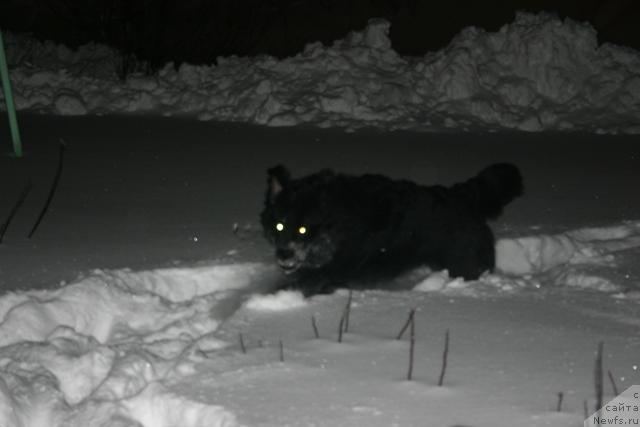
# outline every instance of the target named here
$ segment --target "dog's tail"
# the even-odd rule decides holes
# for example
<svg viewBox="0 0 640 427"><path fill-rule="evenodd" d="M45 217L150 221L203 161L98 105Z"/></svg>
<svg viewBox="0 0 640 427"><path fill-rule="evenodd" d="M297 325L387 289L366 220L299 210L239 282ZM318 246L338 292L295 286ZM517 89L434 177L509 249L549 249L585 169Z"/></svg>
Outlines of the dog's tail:
<svg viewBox="0 0 640 427"><path fill-rule="evenodd" d="M517 167L508 163L500 163L491 165L484 169L474 177L462 183L456 184L451 187L451 191L462 197L476 209L486 218L491 219L498 217L501 213L504 206L523 193L523 181L521 173Z"/></svg>

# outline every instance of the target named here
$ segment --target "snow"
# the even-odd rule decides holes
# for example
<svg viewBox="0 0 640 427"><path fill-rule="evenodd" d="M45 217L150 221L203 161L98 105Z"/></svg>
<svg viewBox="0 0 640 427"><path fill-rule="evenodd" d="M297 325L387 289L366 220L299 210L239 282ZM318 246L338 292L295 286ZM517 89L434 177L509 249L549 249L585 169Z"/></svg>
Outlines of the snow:
<svg viewBox="0 0 640 427"><path fill-rule="evenodd" d="M606 262L608 253L640 246L640 223L629 221L621 224L609 227L586 228L556 235L543 235L522 237L517 239L501 239L496 242L497 260L497 268L504 273L521 275L546 272L561 265L601 261Z"/></svg>
<svg viewBox="0 0 640 427"><path fill-rule="evenodd" d="M450 129L458 131L512 129L534 132L552 130L639 134L640 124L640 53L632 49L606 44L598 46L596 32L591 26L548 14L518 13L514 21L494 33L473 27L465 28L442 50L419 57L402 57L393 50L388 36L389 22L373 18L362 32L355 32L327 47L317 43L310 44L298 55L280 60L266 56L254 58L219 57L216 66L166 65L154 77L135 73L124 82L117 78L114 70L119 56L107 47L90 44L73 51L49 42L41 43L22 36L7 35L7 47L17 105L20 110L65 115L138 113L195 116L202 120L237 121L272 126L309 125L323 127L354 129L365 127L427 131Z"/></svg>
<svg viewBox="0 0 640 427"><path fill-rule="evenodd" d="M290 291L282 290L273 294L263 295L252 295L246 303L245 306L247 309L259 311L277 311L303 307L307 304L301 292L297 291Z"/></svg>
<svg viewBox="0 0 640 427"><path fill-rule="evenodd" d="M208 334L216 330L221 319L214 316L221 300L229 304L229 291L246 283L257 271L263 274L269 268L252 265L232 265L181 269L165 269L135 273L128 271L96 271L83 279L55 290L37 290L16 294L8 294L0 299L3 320L0 326L2 390L4 401L13 402L13 408L0 421L0 425L49 426L113 425L116 419L128 426L136 422L144 426L233 426L237 424L233 415L219 407L186 400L167 391L160 381L172 376L192 372L188 360L194 351L211 351L225 348L228 344Z"/></svg>
<svg viewBox="0 0 640 427"><path fill-rule="evenodd" d="M466 28L445 49L419 58L402 58L391 49L388 23L379 19L328 48L314 43L294 58L221 58L216 66L166 65L155 78L136 75L121 83L113 74L115 53L104 46L86 45L76 51L16 35L7 36L12 74L20 114L26 155L22 160L0 155L0 212L9 212L20 183L31 180L34 185L0 247L0 427L21 427L390 426L557 427L583 425L585 404L594 412L593 368L598 341L605 341L604 364L621 391L640 383L640 262L637 137L610 134L639 134L640 60L636 51L610 45L597 46L593 28L573 21L523 13L496 33ZM376 172L424 183L448 183L463 179L492 161L512 161L522 168L527 190L493 226L496 235L497 270L472 282L449 276L447 272L420 268L370 289L304 298L300 292L275 289L281 277L257 224L266 167L287 162L297 175L328 166L350 173ZM24 237L45 198L57 159L56 140L61 137L68 143L66 166L50 210L33 240ZM409 340L396 338L411 309L415 309L415 364L412 381L407 380ZM444 386L438 386L446 330L452 338ZM197 117L204 121L116 116L122 113ZM338 343L339 322L351 297L349 328ZM507 128L529 131L560 130L564 133L476 133ZM605 402L616 397L609 382L605 382ZM222 119L272 127L219 124ZM562 412L556 410L558 392L564 393ZM441 133L387 132L400 129ZM348 133L320 127L354 130Z"/></svg>
<svg viewBox="0 0 640 427"><path fill-rule="evenodd" d="M252 282L264 280L274 268L267 264L221 264L140 271L122 270L97 271L57 289L12 292L0 297L0 402L0 425L27 426L141 425L147 427L180 426L241 426L237 413L249 418L251 425L285 425L283 420L297 419L295 425L417 425L415 405L443 407L429 417L440 422L453 419L495 426L506 425L495 406L488 412L476 394L474 383L459 375L444 389L433 385L435 356L428 356L431 375L420 374L416 383L400 381L406 350L404 343L392 340L390 325L399 328L407 307L418 307L419 313L448 316L448 305L462 305L461 314L484 299L540 288L538 276L550 269L613 262L615 251L640 246L636 236L640 223L627 222L607 227L573 230L553 236L539 235L500 239L498 248L519 248L498 251L498 265L512 276L497 272L472 283L450 278L446 272L433 272L413 286L414 292L384 293L380 291L355 292L352 326L342 345L332 341L337 308L342 307L346 292L306 299L296 290L256 295ZM537 409L498 404L499 409L526 420L525 425L573 425L580 420L578 400L574 399L572 411L553 415L537 403ZM275 401L291 399L298 407L260 421L253 418L275 402L262 394L295 381L297 385ZM556 274L568 285L609 292L622 290L593 286L594 279L578 281L585 274L579 269ZM467 357L461 348L466 335L465 317L451 321L456 334L454 373ZM274 363L274 333L286 337L285 363ZM302 319L313 314L318 318L321 340L312 340ZM329 386L338 396L327 413L321 403L328 398L314 394ZM250 356L239 354L233 339L245 330ZM238 397L247 391L248 406L241 408L220 396L230 394ZM540 391L534 382L520 403L538 399ZM629 382L640 380L640 374L631 370L632 359L624 358ZM391 408L388 394L401 397L402 414ZM516 348L531 339L518 333L510 341ZM220 306L237 305L238 309L230 317ZM423 341L419 351L428 352ZM637 324L637 319L629 318L625 321ZM462 410L449 412L457 404ZM349 376L346 385L339 380ZM565 334L577 332L569 327Z"/></svg>
<svg viewBox="0 0 640 427"><path fill-rule="evenodd" d="M466 282L460 278L450 277L447 270L432 272L413 287L413 291L432 292L436 291L452 293L464 291L465 295L476 294L482 289L489 288L495 291L510 291L540 287L540 277L546 274L545 281L546 285L564 286L608 292L624 291L622 287L611 282L608 278L593 274L590 270L595 266L615 266L615 253L640 247L640 221L627 221L612 226L588 227L551 235L541 234L498 239L496 243L496 274L485 274L476 281Z"/></svg>
<svg viewBox="0 0 640 427"><path fill-rule="evenodd" d="M426 424L439 426L511 427L515 418L523 425L559 427L581 425L584 399L593 410L593 365L598 341L605 341L605 369L610 369L620 390L639 383L640 282L637 239L640 208L633 183L637 181L637 142L624 136L529 134L456 135L418 134L354 132L220 125L189 120L130 117L54 117L24 114L22 121L27 155L21 160L1 155L0 211L6 213L28 177L34 188L7 231L0 250L0 426L234 426L413 426ZM420 268L377 289L354 291L348 332L337 342L339 321L349 297L345 290L304 300L293 292L274 293L280 274L258 224L266 168L278 161L292 166L295 175L327 166L350 173L373 171L426 183L462 180L496 158L516 162L526 178L527 194L507 207L501 221L492 224L499 244L519 250L497 252L501 269L472 283ZM25 238L46 197L57 159L57 135L69 142L65 166L51 209L33 239ZM406 381L409 342L395 339L410 310L416 308L416 344L414 380ZM443 387L437 387L445 330L451 333L450 361ZM563 412L555 412L558 391L564 393ZM614 398L609 382L605 383L605 398ZM311 318L315 318L320 338L315 339Z"/></svg>

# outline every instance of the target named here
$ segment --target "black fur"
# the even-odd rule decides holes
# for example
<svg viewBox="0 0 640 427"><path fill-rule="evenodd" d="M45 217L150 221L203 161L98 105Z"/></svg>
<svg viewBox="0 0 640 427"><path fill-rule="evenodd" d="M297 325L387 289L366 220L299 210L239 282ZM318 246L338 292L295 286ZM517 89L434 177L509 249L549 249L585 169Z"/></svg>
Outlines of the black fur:
<svg viewBox="0 0 640 427"><path fill-rule="evenodd" d="M422 186L406 180L393 180L380 175L349 176L326 170L294 180L287 169L280 165L269 169L264 211L260 215L265 236L275 248L277 260L284 271L294 277L293 284L297 284L307 293L326 292L338 285L336 281L374 275L392 276L412 267L426 265L434 269L447 269L452 277L475 279L484 272L492 270L495 264L494 237L486 221L498 216L505 205L523 193L522 175L514 165L502 163L489 166L471 179L448 188L441 186ZM309 277L327 279L310 285Z"/></svg>

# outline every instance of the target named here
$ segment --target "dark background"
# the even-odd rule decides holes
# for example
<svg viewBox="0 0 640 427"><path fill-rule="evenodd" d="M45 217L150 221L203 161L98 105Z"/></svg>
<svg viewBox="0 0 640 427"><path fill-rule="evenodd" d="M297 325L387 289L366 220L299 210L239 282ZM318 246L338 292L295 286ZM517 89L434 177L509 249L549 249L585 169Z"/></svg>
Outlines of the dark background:
<svg viewBox="0 0 640 427"><path fill-rule="evenodd" d="M540 11L545 10L580 21L589 21L598 31L600 42L612 42L640 49L640 0L447 0L441 1L419 0L1 0L0 5L0 25L3 29L31 33L42 39L54 40L74 47L90 41L96 41L115 46L135 60L143 60L151 70L169 61L203 64L215 63L216 56L269 54L281 57L297 54L308 42L317 41L329 44L352 30L361 30L370 17L384 17L392 23L391 34L394 49L404 55L418 55L444 47L464 26L474 25L493 31L513 20L516 10Z"/></svg>

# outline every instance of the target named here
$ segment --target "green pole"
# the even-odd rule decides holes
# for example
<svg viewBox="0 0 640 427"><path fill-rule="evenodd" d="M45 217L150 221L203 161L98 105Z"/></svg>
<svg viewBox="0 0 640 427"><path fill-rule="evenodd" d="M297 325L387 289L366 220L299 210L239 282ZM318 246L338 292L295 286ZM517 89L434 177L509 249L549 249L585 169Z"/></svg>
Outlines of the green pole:
<svg viewBox="0 0 640 427"><path fill-rule="evenodd" d="M0 32L0 74L8 116L14 151L16 157L22 157L22 147L17 118L12 92L4 46L1 29Z"/></svg>

